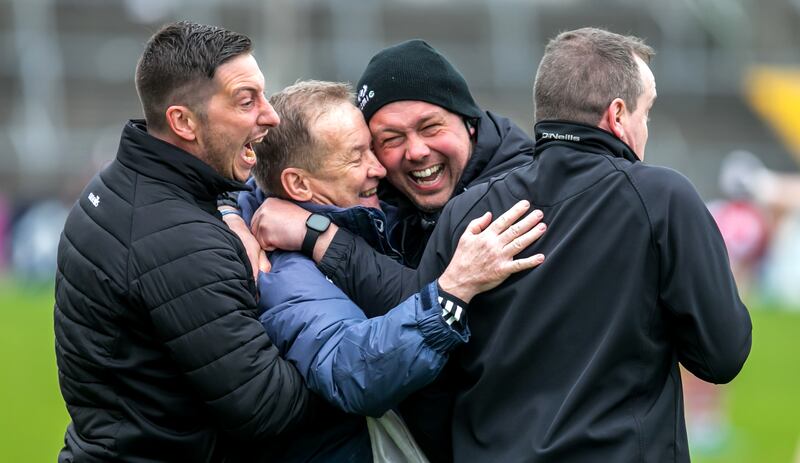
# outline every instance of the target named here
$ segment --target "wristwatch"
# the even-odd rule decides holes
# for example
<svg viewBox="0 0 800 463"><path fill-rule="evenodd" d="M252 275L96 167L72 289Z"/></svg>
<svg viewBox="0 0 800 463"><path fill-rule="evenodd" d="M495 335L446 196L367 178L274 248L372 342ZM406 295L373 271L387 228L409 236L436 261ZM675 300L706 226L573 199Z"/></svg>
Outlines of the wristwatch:
<svg viewBox="0 0 800 463"><path fill-rule="evenodd" d="M331 221L328 217L320 214L313 213L308 218L306 222L306 233L301 246L301 252L308 257L313 257L313 253L314 247L319 236L329 228Z"/></svg>

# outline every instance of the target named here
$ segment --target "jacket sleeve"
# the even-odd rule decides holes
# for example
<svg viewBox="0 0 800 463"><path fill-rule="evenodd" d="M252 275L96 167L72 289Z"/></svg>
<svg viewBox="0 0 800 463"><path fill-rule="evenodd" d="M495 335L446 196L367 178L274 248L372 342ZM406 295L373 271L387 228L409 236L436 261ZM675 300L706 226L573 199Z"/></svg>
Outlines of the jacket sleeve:
<svg viewBox="0 0 800 463"><path fill-rule="evenodd" d="M340 228L335 235L322 260L318 265L319 269L339 287L370 317L384 315L388 310L418 291L427 283L438 277L438 275L425 279L413 269L408 268L391 258L376 251L364 240L345 229Z"/></svg>
<svg viewBox="0 0 800 463"><path fill-rule="evenodd" d="M273 269L270 273L260 275L261 305L266 309L260 317L264 327L286 358L295 364L312 390L347 412L378 417L396 405L409 394L434 380L446 362L448 352L468 339L468 330L456 331L443 321L435 282L428 284L420 293L413 295L380 317L367 319L361 310L319 272L312 261L297 253L277 253L272 254Z"/></svg>
<svg viewBox="0 0 800 463"><path fill-rule="evenodd" d="M140 273L132 282L133 296L149 314L157 342L161 343L175 363L191 389L185 393L195 395L204 402L215 419L217 426L239 439L257 439L277 434L302 420L307 410L310 395L296 369L288 362L282 359L256 317L255 287L244 259L244 251L234 235L224 228L206 223L190 223L179 226L181 235L194 237L177 246L162 245L138 259L152 259L154 254L165 254L160 265ZM188 249L173 257L169 254L182 247ZM133 261L132 268L140 265Z"/></svg>
<svg viewBox="0 0 800 463"><path fill-rule="evenodd" d="M727 383L739 373L750 351L752 326L748 311L740 299L731 271L724 242L712 216L688 179L676 172L666 169L652 169L659 178L645 179L652 193L644 197L658 200L645 200L650 208L655 243L660 260L660 299L668 314L680 362L700 379L715 383Z"/></svg>
<svg viewBox="0 0 800 463"><path fill-rule="evenodd" d="M252 218L256 211L265 200L266 198L265 194L257 185L254 178L251 177L247 182L247 185L253 189L239 191L237 195L237 202L243 218L246 222L249 225Z"/></svg>

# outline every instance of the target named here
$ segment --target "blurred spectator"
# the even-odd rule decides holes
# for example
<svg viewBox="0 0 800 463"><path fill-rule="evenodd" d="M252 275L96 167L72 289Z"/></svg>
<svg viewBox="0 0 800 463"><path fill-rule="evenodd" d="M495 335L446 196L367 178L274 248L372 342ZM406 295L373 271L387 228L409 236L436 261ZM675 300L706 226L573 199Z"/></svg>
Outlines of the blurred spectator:
<svg viewBox="0 0 800 463"><path fill-rule="evenodd" d="M764 212L756 205L750 202L742 200L719 200L708 203L708 208L717 223L726 245L732 270L741 294L750 294L752 284L765 252L770 234L770 226Z"/></svg>
<svg viewBox="0 0 800 463"><path fill-rule="evenodd" d="M778 223L773 236L772 241L764 262L761 288L763 297L770 303L793 309L800 310L800 268L800 207L787 215Z"/></svg>
<svg viewBox="0 0 800 463"><path fill-rule="evenodd" d="M13 225L11 241L11 269L14 276L21 282L26 282L35 284L52 282L55 274L57 249L60 234L65 222L68 210L60 200L50 199L36 203L23 213Z"/></svg>
<svg viewBox="0 0 800 463"><path fill-rule="evenodd" d="M771 303L800 309L800 269L800 239L800 174L776 172L765 167L761 160L750 152L738 150L729 154L723 162L719 178L721 190L736 201L717 209L715 215L726 242L735 274L745 280L759 270L759 294ZM758 265L763 247L765 251L763 261Z"/></svg>
<svg viewBox="0 0 800 463"><path fill-rule="evenodd" d="M719 180L722 191L728 196L735 199L749 199L768 208L778 214L800 210L800 174L794 173L784 173L773 171L765 167L762 161L752 153L742 150L730 152L722 164Z"/></svg>
<svg viewBox="0 0 800 463"><path fill-rule="evenodd" d="M681 368L684 396L688 440L692 455L712 457L721 453L729 446L732 437L730 421L725 404L726 398L726 386L708 383L697 378L686 370Z"/></svg>

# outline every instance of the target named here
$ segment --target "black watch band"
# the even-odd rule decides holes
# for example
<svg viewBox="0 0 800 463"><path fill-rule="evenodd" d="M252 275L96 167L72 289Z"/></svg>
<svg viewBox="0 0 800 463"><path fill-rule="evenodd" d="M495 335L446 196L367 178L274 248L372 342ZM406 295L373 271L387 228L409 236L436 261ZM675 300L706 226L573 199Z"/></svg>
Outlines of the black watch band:
<svg viewBox="0 0 800 463"><path fill-rule="evenodd" d="M306 221L306 233L301 246L301 252L312 259L314 247L320 235L326 231L330 225L331 222L329 218L320 214L311 214Z"/></svg>

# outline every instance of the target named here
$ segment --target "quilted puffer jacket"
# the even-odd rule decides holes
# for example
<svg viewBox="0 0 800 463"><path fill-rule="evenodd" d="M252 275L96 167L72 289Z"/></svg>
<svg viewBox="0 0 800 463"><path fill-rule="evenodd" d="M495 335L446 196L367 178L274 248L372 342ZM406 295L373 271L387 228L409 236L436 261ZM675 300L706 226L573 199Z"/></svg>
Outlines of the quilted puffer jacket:
<svg viewBox="0 0 800 463"><path fill-rule="evenodd" d="M229 231L216 211L215 198L220 192L246 188L244 184L225 179L192 155L148 134L143 121L131 121L124 127L117 158L87 185L68 217L59 247L55 312L56 352L60 385L71 419L59 461L247 461L274 460L280 444L271 438L304 420L311 398L294 366L283 360L256 317L256 288L245 251L235 234Z"/></svg>

